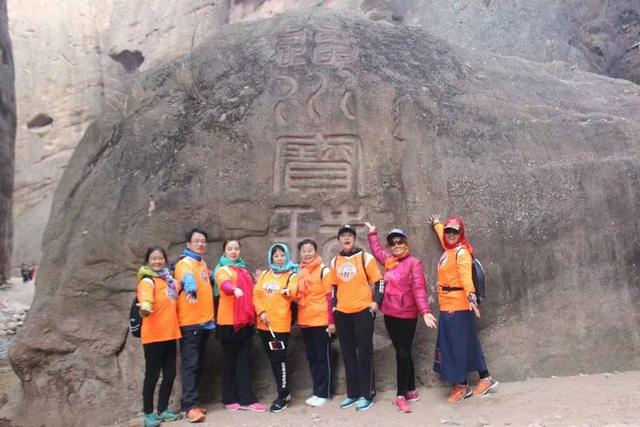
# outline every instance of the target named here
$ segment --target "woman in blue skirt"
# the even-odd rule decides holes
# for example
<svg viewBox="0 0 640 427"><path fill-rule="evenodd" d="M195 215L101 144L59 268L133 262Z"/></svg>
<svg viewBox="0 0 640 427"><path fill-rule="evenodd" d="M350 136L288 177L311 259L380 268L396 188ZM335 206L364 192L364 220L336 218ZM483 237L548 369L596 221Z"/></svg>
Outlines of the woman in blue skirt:
<svg viewBox="0 0 640 427"><path fill-rule="evenodd" d="M464 223L458 218L448 218L443 226L438 215L433 214L430 219L445 251L438 262L438 297L440 312L438 336L434 358L434 371L440 374L441 378L452 385L451 393L448 399L448 403L457 403L472 395L482 396L499 384L489 374L482 349L476 334L474 324L474 315L479 318L480 314L472 278L473 247L467 242L464 232ZM467 382L467 373L476 371L479 373L479 380L473 392Z"/></svg>

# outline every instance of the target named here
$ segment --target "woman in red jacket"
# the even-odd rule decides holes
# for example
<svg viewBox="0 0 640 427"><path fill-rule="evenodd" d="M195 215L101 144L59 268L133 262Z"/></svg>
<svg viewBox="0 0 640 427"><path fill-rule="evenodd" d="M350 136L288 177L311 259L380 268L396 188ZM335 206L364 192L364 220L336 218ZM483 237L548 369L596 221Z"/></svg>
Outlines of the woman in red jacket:
<svg viewBox="0 0 640 427"><path fill-rule="evenodd" d="M440 311L439 328L434 358L434 371L440 374L442 379L452 385L451 393L448 399L448 403L457 403L472 395L482 396L498 384L489 374L482 349L474 328L473 314L479 318L480 314L472 278L473 247L466 240L463 222L458 218L452 217L447 219L443 226L438 215L434 214L430 217L435 231L445 251L438 262L438 298ZM467 382L467 373L478 370L480 379L473 392Z"/></svg>
<svg viewBox="0 0 640 427"><path fill-rule="evenodd" d="M412 356L412 345L415 334L418 316L423 319L427 327L436 328L436 320L429 307L424 268L421 261L410 255L407 235L401 229L393 229L385 236L390 252L385 251L380 244L376 227L366 222L369 228L368 239L370 248L377 261L385 266L384 279L385 284L384 293L380 310L384 315L385 326L395 349L397 368L397 398L392 402L402 412L407 413L412 411L408 402L420 400L416 389L414 367Z"/></svg>

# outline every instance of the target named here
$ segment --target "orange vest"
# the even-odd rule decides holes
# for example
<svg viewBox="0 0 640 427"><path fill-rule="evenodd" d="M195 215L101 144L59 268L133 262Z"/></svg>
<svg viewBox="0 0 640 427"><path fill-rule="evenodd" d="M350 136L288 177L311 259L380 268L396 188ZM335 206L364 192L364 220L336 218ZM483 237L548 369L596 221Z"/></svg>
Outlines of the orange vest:
<svg viewBox="0 0 640 427"><path fill-rule="evenodd" d="M143 318L141 330L141 340L142 344L175 340L182 337L178 322L176 307L176 300L168 297L167 292L168 285L166 281L158 277L152 278L143 278L138 285L138 299L140 302L147 301L152 303L152 313L148 316Z"/></svg>
<svg viewBox="0 0 640 427"><path fill-rule="evenodd" d="M338 255L332 259L330 268L331 276L331 282L337 286L337 310L343 313L356 313L361 311L367 309L373 300L371 285L383 278L373 256L363 251L347 257Z"/></svg>
<svg viewBox="0 0 640 427"><path fill-rule="evenodd" d="M196 260L189 257L182 257L175 266L175 278L178 283L178 318L180 326L189 326L198 325L210 322L214 320L214 311L213 292L210 280L210 272L205 262ZM189 272L193 274L197 284L197 301L194 305L186 301L186 294L182 289L182 280L185 274Z"/></svg>
<svg viewBox="0 0 640 427"><path fill-rule="evenodd" d="M304 306L298 305L298 325L308 327L327 326L329 323L328 309L329 311L327 295L330 295L332 291L332 284L330 270L322 263L311 272L311 284L306 297Z"/></svg>
<svg viewBox="0 0 640 427"><path fill-rule="evenodd" d="M256 312L258 316L257 325L257 329L267 331L268 327L260 320L259 316L262 312L266 312L267 318L273 331L282 333L286 332L290 332L292 319L291 310L291 301L296 298L297 284L297 274L289 272L281 273L274 273L271 269L261 274L254 289L253 296L253 300ZM290 289L290 294L288 298L279 291L286 288Z"/></svg>
<svg viewBox="0 0 640 427"><path fill-rule="evenodd" d="M474 291L474 287L472 277L472 257L468 250L461 246L450 249L444 248L444 226L439 223L433 226L445 251L440 258L438 265L438 299L440 311L458 311L469 310L468 295ZM442 286L455 287L462 287L464 290L448 291L444 290Z"/></svg>
<svg viewBox="0 0 640 427"><path fill-rule="evenodd" d="M227 281L231 281L235 285L237 282L237 275L236 271L229 267L219 267L215 273L215 279L220 289L220 295L218 304L217 323L220 325L234 325L234 317L233 313L234 301L236 298L233 294L227 295L222 289L222 284Z"/></svg>

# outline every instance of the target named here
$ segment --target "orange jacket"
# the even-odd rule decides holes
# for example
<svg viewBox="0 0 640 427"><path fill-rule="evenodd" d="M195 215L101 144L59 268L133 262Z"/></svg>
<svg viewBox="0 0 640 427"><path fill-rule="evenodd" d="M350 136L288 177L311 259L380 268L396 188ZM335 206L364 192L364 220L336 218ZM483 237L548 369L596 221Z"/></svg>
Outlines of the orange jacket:
<svg viewBox="0 0 640 427"><path fill-rule="evenodd" d="M331 282L337 286L337 310L343 313L356 313L361 311L367 309L373 300L373 295L371 287L374 283L382 279L382 276L375 260L371 254L362 251L350 256L346 256L338 255L332 259L330 264Z"/></svg>
<svg viewBox="0 0 640 427"><path fill-rule="evenodd" d="M461 245L454 248L445 250L438 263L438 298L440 311L456 311L469 310L468 295L474 291L474 287L472 277L472 257L469 251ZM433 226L444 249L444 227L440 222ZM443 286L454 287L462 287L464 290L454 291L447 291L443 290Z"/></svg>
<svg viewBox="0 0 640 427"><path fill-rule="evenodd" d="M253 301L256 313L258 317L257 322L257 329L267 331L268 327L261 321L259 317L262 312L266 312L268 322L274 332L290 332L292 319L291 310L291 301L294 300L297 294L297 274L291 272L279 273L275 273L271 270L267 270L260 275L253 293ZM290 293L288 297L279 292L286 288L290 289Z"/></svg>
<svg viewBox="0 0 640 427"><path fill-rule="evenodd" d="M306 296L304 306L298 304L298 316L297 320L300 327L306 327L327 326L330 322L329 316L331 292L332 292L332 284L330 270L322 263L311 271L311 285Z"/></svg>
<svg viewBox="0 0 640 427"><path fill-rule="evenodd" d="M141 280L138 285L138 299L140 302L147 301L152 303L152 313L143 319L141 330L141 340L142 344L175 340L182 337L178 322L175 299L168 297L167 292L168 285L164 280L159 277L151 278L148 277Z"/></svg>
<svg viewBox="0 0 640 427"><path fill-rule="evenodd" d="M179 294L178 299L178 319L181 327L198 325L210 322L214 320L214 311L213 292L210 280L210 272L205 262L196 260L190 257L186 256L178 261L175 268L175 277ZM186 294L182 289L182 277L188 273L192 273L196 281L198 287L197 294L197 301L194 305L186 301Z"/></svg>
<svg viewBox="0 0 640 427"><path fill-rule="evenodd" d="M215 279L221 290L218 304L217 323L220 325L234 325L234 302L236 298L234 294L227 294L223 289L223 284L229 280L236 287L238 273L232 268L224 266L226 267L219 267L215 273ZM253 296L245 294L240 298L251 298Z"/></svg>

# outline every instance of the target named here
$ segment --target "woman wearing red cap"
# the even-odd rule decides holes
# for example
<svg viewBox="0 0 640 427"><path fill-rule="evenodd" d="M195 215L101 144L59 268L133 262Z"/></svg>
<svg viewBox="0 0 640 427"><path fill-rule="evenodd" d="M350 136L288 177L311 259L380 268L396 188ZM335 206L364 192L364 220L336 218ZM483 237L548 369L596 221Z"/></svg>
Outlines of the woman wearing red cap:
<svg viewBox="0 0 640 427"><path fill-rule="evenodd" d="M416 389L414 367L412 357L412 345L415 334L418 316L422 317L426 325L431 328L436 328L436 320L431 311L428 300L424 270L422 262L416 258L410 255L407 236L401 229L393 229L385 236L390 252L385 251L380 243L375 226L365 222L369 229L368 239L371 250L378 262L384 265L384 279L385 287L380 310L384 315L385 326L395 349L397 368L397 397L392 403L397 406L400 411L406 413L411 412L411 408L408 402L420 400Z"/></svg>
<svg viewBox="0 0 640 427"><path fill-rule="evenodd" d="M442 379L452 385L452 390L448 399L448 403L457 403L472 395L479 396L484 395L498 384L489 374L481 347L474 328L473 314L479 318L480 314L472 278L473 247L466 240L463 222L458 218L450 216L442 226L439 215L435 214L430 217L434 228L445 251L438 262L438 298L440 311L438 335L434 358L434 371L440 374ZM467 382L467 372L478 371L480 378L473 392Z"/></svg>

